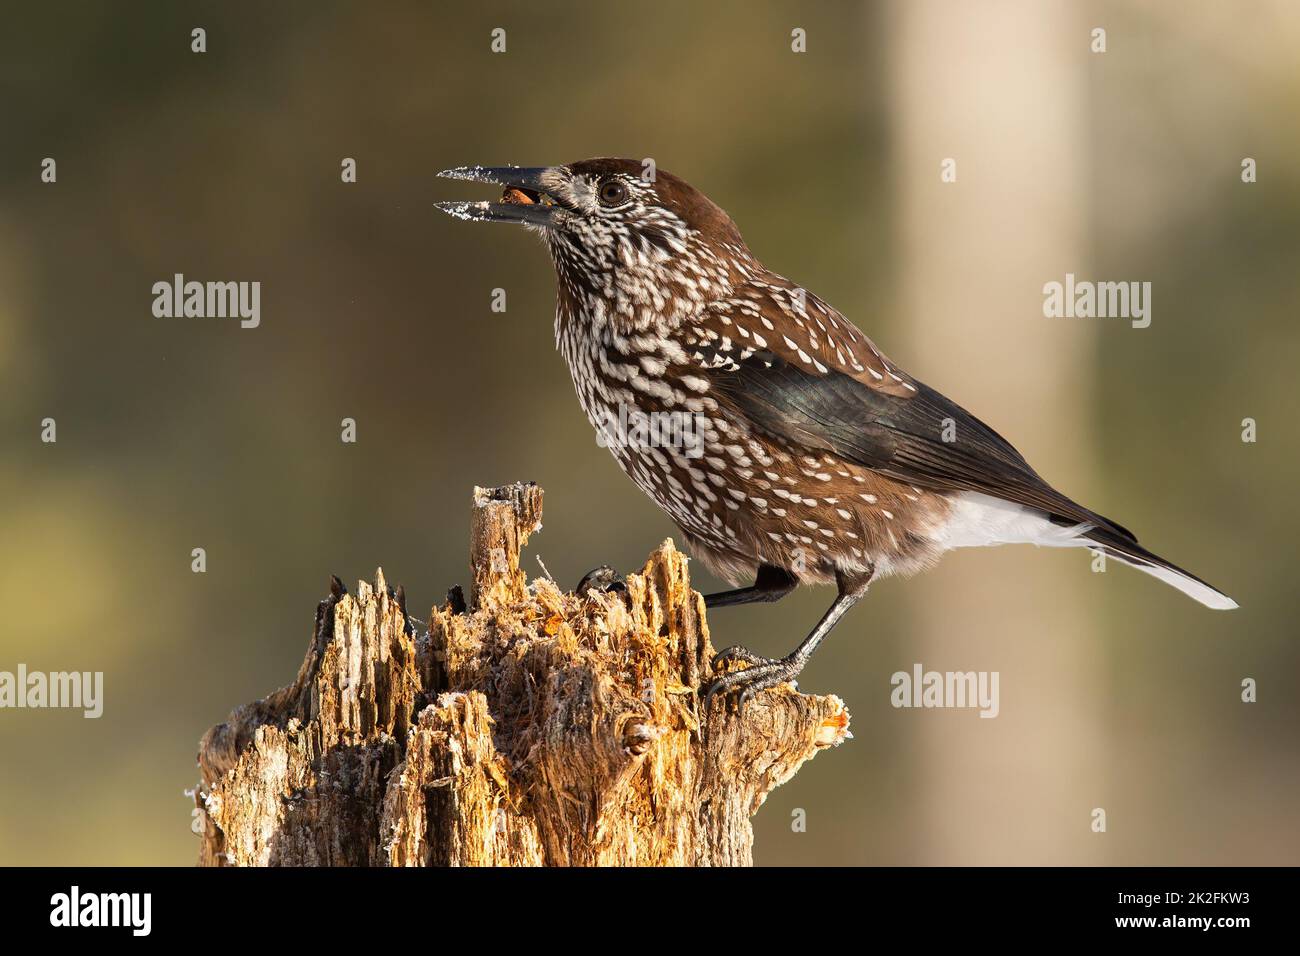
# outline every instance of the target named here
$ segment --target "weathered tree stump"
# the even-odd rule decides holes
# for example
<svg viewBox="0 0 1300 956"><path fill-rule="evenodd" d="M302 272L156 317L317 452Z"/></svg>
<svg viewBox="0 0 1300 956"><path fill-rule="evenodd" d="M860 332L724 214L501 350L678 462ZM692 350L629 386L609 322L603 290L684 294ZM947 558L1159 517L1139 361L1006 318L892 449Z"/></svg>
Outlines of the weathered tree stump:
<svg viewBox="0 0 1300 956"><path fill-rule="evenodd" d="M206 733L200 745L201 865L744 865L752 863L751 818L772 789L789 779L804 761L847 737L848 715L839 698L804 696L788 686L760 694L737 713L734 703L715 700L706 715L697 691L708 678L713 654L701 596L690 588L686 558L667 540L619 587L567 594L546 576L529 582L520 567L520 549L541 525L541 488L520 484L474 491L471 538L472 593L469 608L454 588L446 604L432 609L426 633L406 617L402 590L390 591L380 570L373 586L362 582L353 596L334 578L330 596L319 605L311 644L295 683L239 709Z"/></svg>

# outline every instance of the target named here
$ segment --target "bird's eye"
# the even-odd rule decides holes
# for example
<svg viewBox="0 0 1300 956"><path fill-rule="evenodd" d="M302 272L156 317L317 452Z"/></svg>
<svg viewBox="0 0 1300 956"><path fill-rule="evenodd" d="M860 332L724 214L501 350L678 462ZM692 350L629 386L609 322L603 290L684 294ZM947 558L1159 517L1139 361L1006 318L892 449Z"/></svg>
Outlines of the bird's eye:
<svg viewBox="0 0 1300 956"><path fill-rule="evenodd" d="M607 207L617 206L627 201L628 197L628 190L624 182L616 178L611 178L602 182L599 187L598 194L601 204Z"/></svg>

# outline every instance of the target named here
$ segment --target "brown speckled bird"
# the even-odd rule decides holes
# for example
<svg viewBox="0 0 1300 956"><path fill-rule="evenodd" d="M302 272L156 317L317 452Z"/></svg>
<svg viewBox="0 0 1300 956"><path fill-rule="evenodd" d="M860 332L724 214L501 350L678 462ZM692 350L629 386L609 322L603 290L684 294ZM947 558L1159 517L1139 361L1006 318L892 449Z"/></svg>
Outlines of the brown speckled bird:
<svg viewBox="0 0 1300 956"><path fill-rule="evenodd" d="M603 158L546 168L462 167L439 175L505 187L500 202L439 202L442 210L460 219L522 223L539 232L554 261L559 286L555 333L583 408L626 474L676 522L696 556L733 585L752 578L754 584L705 597L709 607L778 600L800 583L837 583L838 595L816 627L789 656L771 660L736 646L719 653L714 666L736 659L750 665L716 678L707 694L740 692L742 702L756 692L796 678L821 640L877 577L925 570L950 548L1016 543L1101 549L1109 557L1147 572L1212 608L1237 607L1225 594L1140 546L1132 533L1050 488L1007 441L962 408L899 368L837 310L756 260L728 214L683 180L660 170L652 177L634 160Z"/></svg>

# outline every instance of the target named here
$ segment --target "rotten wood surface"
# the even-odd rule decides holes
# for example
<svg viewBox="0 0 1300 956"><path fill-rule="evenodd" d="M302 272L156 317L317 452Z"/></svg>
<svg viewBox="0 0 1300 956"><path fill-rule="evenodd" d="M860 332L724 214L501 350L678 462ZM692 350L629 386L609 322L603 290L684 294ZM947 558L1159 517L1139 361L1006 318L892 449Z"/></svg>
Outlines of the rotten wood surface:
<svg viewBox="0 0 1300 956"><path fill-rule="evenodd" d="M427 630L407 618L402 588L392 591L381 573L349 594L336 578L317 611L310 647L294 684L236 710L205 734L199 748L200 865L749 865L752 861L752 817L772 789L791 778L804 761L847 737L848 715L839 697L803 695L786 686L760 694L741 710L718 698L705 714L699 691L711 675L712 648L702 598L690 588L687 559L667 540L620 586L566 593L546 576L529 581L519 565L522 548L541 526L542 490L532 484L474 491L471 525L471 598L467 607L456 588L430 614Z"/></svg>

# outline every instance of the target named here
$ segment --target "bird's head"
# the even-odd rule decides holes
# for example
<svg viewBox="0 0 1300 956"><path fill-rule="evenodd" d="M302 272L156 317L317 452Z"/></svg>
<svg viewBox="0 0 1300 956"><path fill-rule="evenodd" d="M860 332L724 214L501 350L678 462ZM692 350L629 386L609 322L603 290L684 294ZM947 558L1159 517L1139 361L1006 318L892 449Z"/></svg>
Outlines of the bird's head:
<svg viewBox="0 0 1300 956"><path fill-rule="evenodd" d="M750 256L738 230L728 214L684 180L634 159L598 158L553 167L462 167L441 172L439 176L502 186L501 198L493 202L440 202L437 207L459 219L523 224L540 233L550 250L560 276L562 293L566 281L577 284L585 291L641 309L669 292L680 292L698 303L723 292Z"/></svg>

